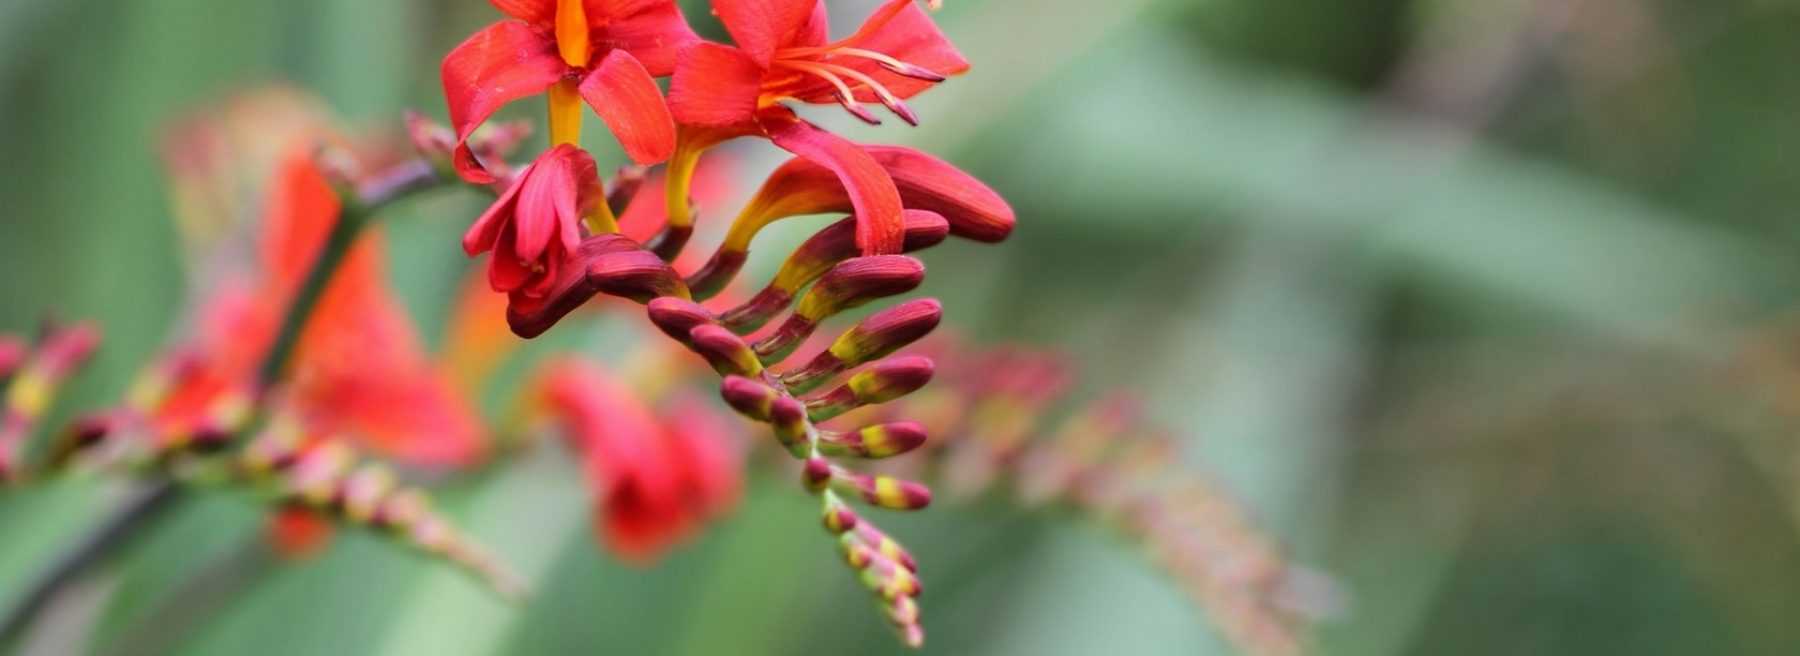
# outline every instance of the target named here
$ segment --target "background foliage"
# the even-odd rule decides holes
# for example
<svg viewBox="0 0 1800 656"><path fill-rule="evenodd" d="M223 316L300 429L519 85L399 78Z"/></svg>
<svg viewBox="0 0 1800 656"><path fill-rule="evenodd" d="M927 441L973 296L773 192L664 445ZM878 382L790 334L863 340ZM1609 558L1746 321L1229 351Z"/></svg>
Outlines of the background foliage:
<svg viewBox="0 0 1800 656"><path fill-rule="evenodd" d="M1221 477L1302 560L1340 577L1352 603L1319 637L1327 653L1791 653L1800 643L1794 432L1792 343L1800 136L1800 4L1786 0L1368 0L1312 3L1245 0L950 0L940 19L977 68L918 103L926 127L856 132L865 139L923 143L998 187L1019 209L1021 229L1000 249L958 246L927 256L953 322L981 339L1050 345L1082 359L1089 391L1124 385L1146 390L1156 414L1192 439L1191 463ZM82 591L88 601L36 639L76 638L94 652L178 649L185 653L762 653L898 651L811 527L813 508L786 480L755 480L742 512L649 572L617 565L593 546L576 471L548 456L443 493L467 526L540 581L526 607L506 608L463 579L351 531L327 556L247 582L224 607L192 614L166 600L210 593L181 587L259 530L257 510L227 496L192 505ZM103 322L109 343L61 412L115 398L127 376L175 327L184 282L155 147L170 118L271 79L314 90L350 121L393 128L406 106L440 114L436 58L494 13L479 0L0 0L0 199L0 330L30 330L46 309ZM931 652L951 654L1196 654L1220 649L1196 611L1126 546L1083 524L980 502L890 521L926 564ZM93 481L0 494L0 600L107 504L115 490ZM396 271L420 320L438 322L461 265L455 238L479 202L472 193L422 203L394 221ZM869 2L833 2L839 22L859 17ZM744 160L758 172L772 163L764 151Z"/></svg>

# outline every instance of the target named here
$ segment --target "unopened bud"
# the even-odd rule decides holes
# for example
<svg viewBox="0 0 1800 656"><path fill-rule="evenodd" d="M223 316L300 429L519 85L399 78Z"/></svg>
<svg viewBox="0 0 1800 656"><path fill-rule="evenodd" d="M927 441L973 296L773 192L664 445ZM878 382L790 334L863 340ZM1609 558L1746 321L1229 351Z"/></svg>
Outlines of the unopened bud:
<svg viewBox="0 0 1800 656"><path fill-rule="evenodd" d="M826 352L822 352L804 367L783 375L782 380L792 391L803 392L819 385L845 370L885 357L927 335L939 325L942 315L942 304L934 299L919 299L876 313L839 337Z"/></svg>
<svg viewBox="0 0 1800 656"><path fill-rule="evenodd" d="M771 408L776 400L782 397L776 390L761 382L738 376L727 376L723 381L721 387L721 396L734 410L751 419L762 422L770 421Z"/></svg>
<svg viewBox="0 0 1800 656"><path fill-rule="evenodd" d="M714 318L710 311L693 301L674 297L663 297L652 300L646 308L650 319L661 331L684 344L688 342L690 333L695 327L713 322Z"/></svg>
<svg viewBox="0 0 1800 656"><path fill-rule="evenodd" d="M793 315L775 332L755 345L756 352L768 363L779 362L813 331L819 322L846 310L854 308L875 300L908 292L916 288L924 279L924 265L911 257L894 255L855 258L839 264L821 278L801 299Z"/></svg>
<svg viewBox="0 0 1800 656"><path fill-rule="evenodd" d="M715 324L705 323L691 328L687 342L693 350L706 358L710 365L721 375L733 375L751 377L762 374L763 368L754 351L737 335Z"/></svg>
<svg viewBox="0 0 1800 656"><path fill-rule="evenodd" d="M892 457L912 451L927 442L927 434L922 425L912 422L897 422L866 427L850 433L825 432L820 435L819 449L827 455L848 456L875 459Z"/></svg>
<svg viewBox="0 0 1800 656"><path fill-rule="evenodd" d="M858 407L888 402L920 389L930 381L934 371L931 359L920 356L904 356L883 361L853 376L843 385L823 395L808 401L809 414L813 421L823 421L840 415Z"/></svg>

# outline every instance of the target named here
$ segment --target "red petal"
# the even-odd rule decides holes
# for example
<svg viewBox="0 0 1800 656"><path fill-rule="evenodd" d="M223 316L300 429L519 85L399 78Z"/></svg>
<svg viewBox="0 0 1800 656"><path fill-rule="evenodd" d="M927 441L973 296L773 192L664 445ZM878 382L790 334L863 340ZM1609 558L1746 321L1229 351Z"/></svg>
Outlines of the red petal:
<svg viewBox="0 0 1800 656"><path fill-rule="evenodd" d="M893 180L877 161L858 145L797 118L788 110L764 113L763 125L771 140L778 146L831 170L848 193L857 218L857 243L866 255L901 253L904 240L904 226L901 201Z"/></svg>
<svg viewBox="0 0 1800 656"><path fill-rule="evenodd" d="M559 222L567 215L571 221L579 220L574 211L574 192L566 161L552 152L539 159L531 174L523 177L518 185L521 189L513 218L513 249L509 252L497 252L495 257L515 257L521 261L532 262L539 260L548 246L552 236L560 234Z"/></svg>
<svg viewBox="0 0 1800 656"><path fill-rule="evenodd" d="M498 198L470 227L463 237L463 246L466 254L472 257L480 253L493 250L502 231L511 221L517 205L516 201L525 180L529 177L535 167L534 163L522 169L514 182Z"/></svg>
<svg viewBox="0 0 1800 656"><path fill-rule="evenodd" d="M442 62L441 74L452 126L458 137L457 167L466 179L477 184L491 182L492 178L468 150L466 142L472 132L500 107L514 100L543 92L565 75L567 68L557 51L554 41L521 21L503 21L476 33L449 53Z"/></svg>
<svg viewBox="0 0 1800 656"><path fill-rule="evenodd" d="M670 86L669 105L676 120L685 125L716 127L738 126L754 122L758 96L765 69L739 49L701 41L683 49Z"/></svg>
<svg viewBox="0 0 1800 656"><path fill-rule="evenodd" d="M639 59L651 75L659 77L670 75L674 70L679 52L683 47L699 41L675 2L668 0L589 0L588 17L609 16L611 21L603 26L596 26L596 36L605 47L623 49ZM596 3L608 6L599 8L595 7Z"/></svg>
<svg viewBox="0 0 1800 656"><path fill-rule="evenodd" d="M889 173L906 209L937 213L948 221L952 233L963 238L986 242L999 242L1009 236L1016 222L1014 211L1000 195L981 181L943 160L910 148L895 146L863 145L863 149ZM806 159L796 158L781 165L770 175L752 203L766 203L770 220L787 216L854 211L850 198L832 172Z"/></svg>
<svg viewBox="0 0 1800 656"><path fill-rule="evenodd" d="M528 22L535 23L549 24L554 22L557 0L488 0L496 9L514 18Z"/></svg>
<svg viewBox="0 0 1800 656"><path fill-rule="evenodd" d="M735 44L761 66L767 67L772 60L776 50L790 44L813 15L820 0L713 0L714 11L732 37Z"/></svg>
<svg viewBox="0 0 1800 656"><path fill-rule="evenodd" d="M675 148L675 132L674 121L654 79L641 63L626 50L612 50L580 85L580 94L609 127L630 157L639 164L650 165L667 160Z"/></svg>

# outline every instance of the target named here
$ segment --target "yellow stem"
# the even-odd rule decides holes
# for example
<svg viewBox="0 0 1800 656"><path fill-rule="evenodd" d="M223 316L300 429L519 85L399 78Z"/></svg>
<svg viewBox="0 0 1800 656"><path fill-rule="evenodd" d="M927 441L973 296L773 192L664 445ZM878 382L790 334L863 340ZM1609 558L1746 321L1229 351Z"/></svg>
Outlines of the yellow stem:
<svg viewBox="0 0 1800 656"><path fill-rule="evenodd" d="M583 219L590 233L591 234L604 234L620 232L619 224L609 205L603 197L597 204L595 211Z"/></svg>
<svg viewBox="0 0 1800 656"><path fill-rule="evenodd" d="M667 217L668 226L679 228L690 227L693 223L693 215L689 200L691 193L692 180L699 160L706 147L683 135L678 142L678 146L667 167L665 185Z"/></svg>
<svg viewBox="0 0 1800 656"><path fill-rule="evenodd" d="M584 7L584 0L559 0L555 17L555 35L560 55L569 66L578 68L587 67L591 54L589 36L589 26Z"/></svg>
<svg viewBox="0 0 1800 656"><path fill-rule="evenodd" d="M582 110L582 101L578 89L579 81L572 78L561 80L551 87L548 94L548 119L550 127L550 138L552 146L566 145L578 145L580 140L583 115Z"/></svg>

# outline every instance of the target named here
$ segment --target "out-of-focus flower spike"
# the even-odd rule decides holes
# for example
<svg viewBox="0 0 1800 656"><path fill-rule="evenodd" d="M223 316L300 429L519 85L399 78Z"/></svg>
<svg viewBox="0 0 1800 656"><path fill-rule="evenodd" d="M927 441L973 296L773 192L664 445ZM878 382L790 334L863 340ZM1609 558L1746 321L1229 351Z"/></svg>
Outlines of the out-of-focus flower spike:
<svg viewBox="0 0 1800 656"><path fill-rule="evenodd" d="M763 367L755 352L739 336L716 324L704 323L691 329L687 342L693 350L703 356L720 375L730 375L754 377L763 373Z"/></svg>
<svg viewBox="0 0 1800 656"><path fill-rule="evenodd" d="M30 349L23 340L13 335L0 335L0 380L10 377L24 361Z"/></svg>
<svg viewBox="0 0 1800 656"><path fill-rule="evenodd" d="M1137 400L1128 396L1118 395L1091 406L1068 422L1044 445L1029 452L1021 462L1018 483L1020 501L1027 506L1042 504L1068 492L1082 473L1100 464L1104 455L1117 446L1121 436L1128 433L1141 416L1141 407Z"/></svg>
<svg viewBox="0 0 1800 656"><path fill-rule="evenodd" d="M456 136L449 127L435 122L417 111L407 110L404 117L405 128L415 151L426 160L440 176L454 176L454 153L456 149Z"/></svg>
<svg viewBox="0 0 1800 656"><path fill-rule="evenodd" d="M830 456L847 456L872 459L880 459L905 454L923 445L927 440L927 434L923 426L914 422L896 422L866 427L852 432L844 433L821 431L818 447L821 453Z"/></svg>
<svg viewBox="0 0 1800 656"><path fill-rule="evenodd" d="M808 413L813 421L824 421L859 407L889 402L917 390L929 382L934 372L934 363L928 358L917 356L904 356L883 361L853 376L843 385L823 395L807 400Z"/></svg>
<svg viewBox="0 0 1800 656"><path fill-rule="evenodd" d="M923 484L890 476L862 474L835 465L827 465L829 469L829 483L831 488L841 493L858 495L870 504L887 509L908 511L922 509L929 506L932 496L930 489ZM808 470L813 469L809 462Z"/></svg>
<svg viewBox="0 0 1800 656"><path fill-rule="evenodd" d="M270 512L267 516L265 531L271 547L282 557L291 560L300 560L316 555L330 544L334 528L327 518L316 511L301 505L288 505Z"/></svg>
<svg viewBox="0 0 1800 656"><path fill-rule="evenodd" d="M788 305L800 289L816 280L839 263L861 254L855 242L856 220L853 216L839 221L814 234L786 259L769 285L744 307L744 313L728 313L725 325L741 333L755 330L775 312ZM949 224L940 216L930 212L910 210L903 213L905 233L902 252L913 252L936 246L948 235ZM704 298L721 288L735 276L748 251L732 251L728 246L722 248L707 265L690 278L690 286L697 289L703 286L714 291L704 295L696 291L697 297Z"/></svg>
<svg viewBox="0 0 1800 656"><path fill-rule="evenodd" d="M755 343L754 348L766 364L778 363L814 331L819 322L846 310L858 307L871 301L912 291L922 282L925 274L924 265L914 258L897 255L885 255L850 259L838 265L826 274L802 297L793 314L774 333Z"/></svg>
<svg viewBox="0 0 1800 656"><path fill-rule="evenodd" d="M97 349L100 338L98 330L90 324L77 324L64 328L52 328L29 356L13 355L15 372L6 391L4 416L0 418L0 482L15 481L24 475L22 453L38 422L49 409L62 385Z"/></svg>
<svg viewBox="0 0 1800 656"><path fill-rule="evenodd" d="M647 306L648 315L653 324L672 338L685 344L689 343L689 337L692 330L699 326L715 323L715 318L709 310L690 300L671 297L663 297L652 300Z"/></svg>
<svg viewBox="0 0 1800 656"><path fill-rule="evenodd" d="M782 382L794 393L803 393L826 382L844 371L887 356L927 335L940 324L943 306L936 299L918 299L874 314L843 334L826 350L821 352L802 368L781 375Z"/></svg>

